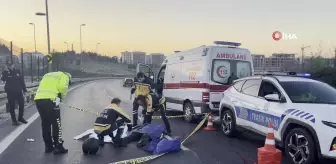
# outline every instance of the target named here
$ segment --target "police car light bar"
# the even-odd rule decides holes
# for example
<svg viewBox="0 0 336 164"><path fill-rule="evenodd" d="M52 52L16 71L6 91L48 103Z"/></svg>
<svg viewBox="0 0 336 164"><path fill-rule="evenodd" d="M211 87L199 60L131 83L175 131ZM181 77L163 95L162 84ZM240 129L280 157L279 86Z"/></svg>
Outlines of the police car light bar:
<svg viewBox="0 0 336 164"><path fill-rule="evenodd" d="M241 45L241 43L232 42L222 41L215 41L212 43L219 45L224 45L233 46L237 47Z"/></svg>
<svg viewBox="0 0 336 164"><path fill-rule="evenodd" d="M300 74L296 74L296 76L303 77L311 77L311 74L309 73L298 73Z"/></svg>

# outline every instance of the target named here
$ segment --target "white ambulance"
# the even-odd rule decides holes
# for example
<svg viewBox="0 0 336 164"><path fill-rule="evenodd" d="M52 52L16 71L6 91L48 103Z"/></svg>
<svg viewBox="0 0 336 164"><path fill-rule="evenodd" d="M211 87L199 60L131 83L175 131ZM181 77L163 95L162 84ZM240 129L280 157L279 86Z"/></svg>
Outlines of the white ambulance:
<svg viewBox="0 0 336 164"><path fill-rule="evenodd" d="M166 98L166 109L169 110L181 111L186 115L185 120L189 122L199 118L198 114L211 112L218 113L220 101L222 97L222 92L229 87L233 80L252 75L254 71L253 66L252 57L248 49L238 48L241 44L239 43L220 41L214 41L215 45L209 46L204 46L181 52L176 52L165 59L156 77L148 65L138 64L137 68L137 72L141 71L146 73L146 77L154 77L153 79L160 88L158 92L163 94Z"/></svg>

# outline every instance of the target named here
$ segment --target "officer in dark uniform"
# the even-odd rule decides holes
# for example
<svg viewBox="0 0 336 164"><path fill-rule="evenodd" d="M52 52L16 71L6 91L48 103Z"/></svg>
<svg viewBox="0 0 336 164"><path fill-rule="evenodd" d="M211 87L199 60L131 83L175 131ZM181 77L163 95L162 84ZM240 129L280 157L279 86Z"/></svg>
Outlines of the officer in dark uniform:
<svg viewBox="0 0 336 164"><path fill-rule="evenodd" d="M128 141L123 141L121 138L122 133L122 129L120 128L119 128L124 122L129 123L131 122L130 118L125 111L121 108L120 107L121 100L117 98L113 98L111 102L111 105L107 106L104 111L100 113L100 114L97 118L94 124L94 130L97 135L98 135L99 143L102 147L104 144L104 136L109 135L112 139L114 143L115 147L126 146L127 142ZM113 135L113 131L117 130L118 128L116 136ZM117 119L120 118L122 119Z"/></svg>
<svg viewBox="0 0 336 164"><path fill-rule="evenodd" d="M166 131L169 135L171 132L170 125L165 113L165 106L166 106L164 97L163 97L157 93L152 91L152 89L160 89L153 83L152 79L146 77L144 73L140 71L135 79L136 80L132 89L131 90L131 94L135 93L136 97L133 102L133 127L137 126L138 114L138 108L140 104L138 103L144 103L142 104L141 104L144 108L142 112L143 115L145 116L144 123L151 123L153 112L154 114L154 109L159 109L160 112L163 120L166 127Z"/></svg>
<svg viewBox="0 0 336 164"><path fill-rule="evenodd" d="M14 68L14 64L10 61L9 60L6 64L6 68L5 69L2 73L1 80L6 82L5 87L5 93L6 91L10 112L10 113L13 125L19 125L19 121L25 124L28 122L23 118L24 112L24 98L23 93L24 95L27 91L25 83L20 71ZM19 111L18 120L16 119L15 108L15 101L17 101L19 105Z"/></svg>
<svg viewBox="0 0 336 164"><path fill-rule="evenodd" d="M161 115L161 117L165 125L166 129L166 133L169 135L171 135L171 131L170 124L166 116L166 102L165 97L157 93L149 93L146 98L147 102L146 113L145 112L144 124L150 124L152 120L152 115L153 117L154 112L159 111Z"/></svg>

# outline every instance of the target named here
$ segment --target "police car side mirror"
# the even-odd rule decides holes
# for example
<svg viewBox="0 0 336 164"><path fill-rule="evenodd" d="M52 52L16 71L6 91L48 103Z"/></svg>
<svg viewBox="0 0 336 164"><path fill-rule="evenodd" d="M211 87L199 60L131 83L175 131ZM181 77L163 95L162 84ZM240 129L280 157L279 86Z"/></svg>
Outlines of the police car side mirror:
<svg viewBox="0 0 336 164"><path fill-rule="evenodd" d="M268 101L279 102L280 102L281 99L280 98L278 94L269 94L263 97Z"/></svg>

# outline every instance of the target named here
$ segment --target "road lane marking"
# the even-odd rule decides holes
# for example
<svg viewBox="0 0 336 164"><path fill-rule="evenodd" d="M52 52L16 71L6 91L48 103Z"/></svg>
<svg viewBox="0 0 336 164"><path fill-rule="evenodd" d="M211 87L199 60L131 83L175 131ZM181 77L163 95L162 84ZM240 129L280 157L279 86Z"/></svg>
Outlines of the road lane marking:
<svg viewBox="0 0 336 164"><path fill-rule="evenodd" d="M26 124L21 125L13 131L4 139L3 140L0 144L0 154L2 154L16 138L31 124L36 120L39 116L38 112L37 112L27 120L29 122Z"/></svg>
<svg viewBox="0 0 336 164"><path fill-rule="evenodd" d="M0 142L0 155L8 148L13 141L15 141L20 134L24 132L24 130L28 128L28 126L32 124L38 117L39 119L39 113L37 112L31 116L27 121L29 122L26 124L21 125L18 127L7 136ZM68 92L69 92L81 86L87 85L87 84L95 82L93 81L85 83L84 84L78 85L74 87L69 89Z"/></svg>

